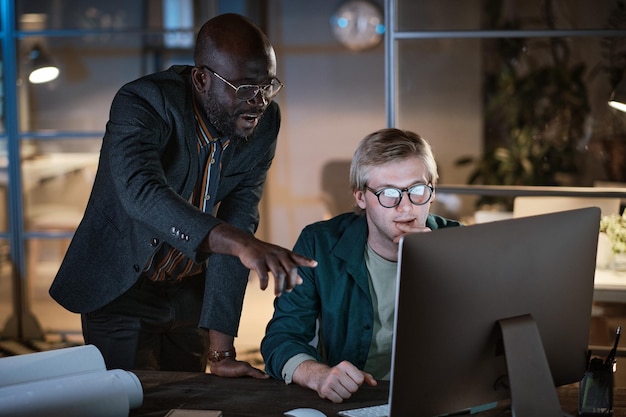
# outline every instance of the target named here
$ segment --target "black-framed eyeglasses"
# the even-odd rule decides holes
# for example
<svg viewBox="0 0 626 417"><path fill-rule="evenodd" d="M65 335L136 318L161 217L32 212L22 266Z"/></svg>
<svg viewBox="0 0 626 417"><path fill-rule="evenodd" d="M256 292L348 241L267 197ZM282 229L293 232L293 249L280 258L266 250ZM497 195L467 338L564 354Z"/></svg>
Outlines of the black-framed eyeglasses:
<svg viewBox="0 0 626 417"><path fill-rule="evenodd" d="M434 186L423 184L417 184L410 187L403 189L392 187L385 187L378 190L375 190L365 185L366 190L372 192L377 198L381 206L387 208L393 208L398 206L401 202L403 197L403 193L406 192L410 201L414 205L423 205L429 202L432 196L434 190Z"/></svg>
<svg viewBox="0 0 626 417"><path fill-rule="evenodd" d="M278 78L272 78L269 84L262 85L244 84L236 86L217 73L207 66L201 66L198 68L205 69L222 81L235 90L235 97L241 101L247 101L252 100L261 92L262 95L266 100L270 100L277 95L284 85Z"/></svg>

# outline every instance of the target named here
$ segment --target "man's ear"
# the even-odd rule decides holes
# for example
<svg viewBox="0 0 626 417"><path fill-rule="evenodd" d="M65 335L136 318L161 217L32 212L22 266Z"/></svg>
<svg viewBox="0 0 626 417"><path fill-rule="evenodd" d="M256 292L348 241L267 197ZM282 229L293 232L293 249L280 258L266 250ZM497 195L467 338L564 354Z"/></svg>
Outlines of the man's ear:
<svg viewBox="0 0 626 417"><path fill-rule="evenodd" d="M194 67L191 71L191 76L194 87L198 92L204 92L209 89L211 80L209 76L203 71L199 69Z"/></svg>
<svg viewBox="0 0 626 417"><path fill-rule="evenodd" d="M365 210L366 209L365 192L361 190L356 190L358 191L354 191L354 195L356 202L357 206L361 209Z"/></svg>

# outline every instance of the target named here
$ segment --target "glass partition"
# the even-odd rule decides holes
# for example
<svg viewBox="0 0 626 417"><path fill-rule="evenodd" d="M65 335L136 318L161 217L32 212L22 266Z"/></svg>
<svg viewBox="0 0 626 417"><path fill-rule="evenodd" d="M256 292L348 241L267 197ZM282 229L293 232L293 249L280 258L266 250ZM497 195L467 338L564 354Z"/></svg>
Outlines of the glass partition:
<svg viewBox="0 0 626 417"><path fill-rule="evenodd" d="M0 235L8 232L8 211L9 207L8 202L8 183L9 185L8 171L7 140L5 136L0 136Z"/></svg>
<svg viewBox="0 0 626 417"><path fill-rule="evenodd" d="M624 17L624 11L615 0L582 1L554 0L486 0L469 2L462 0L420 0L416 1L397 1L397 30L402 31L465 31L488 30L545 30L606 29L611 24L617 24L616 19Z"/></svg>
<svg viewBox="0 0 626 417"><path fill-rule="evenodd" d="M18 30L27 31L38 31L44 29L32 26L31 18L35 15L44 17L46 30L76 30L84 33L102 31L116 32L153 30L158 32L161 39L165 38L162 32L170 30L190 32L192 36L191 43L196 28L205 21L208 16L214 16L217 12L218 0L144 0L140 1L114 0L109 0L105 2L98 0L15 0ZM182 34L174 37L173 43L189 45L188 34Z"/></svg>
<svg viewBox="0 0 626 417"><path fill-rule="evenodd" d="M8 199L8 173L7 142L6 137L0 135L0 326L7 321L12 314L13 310L13 296L12 267L10 260L10 243L8 239L9 210Z"/></svg>
<svg viewBox="0 0 626 417"><path fill-rule="evenodd" d="M543 165L525 175L521 170L500 173L500 177L489 177L488 171L473 180L488 184L535 185L590 185L601 180L626 181L626 166L618 168L620 152L613 152L626 142L626 115L606 105L613 87L604 47L606 39L594 37L571 38L497 39L445 39L403 40L398 47L398 122L401 127L428 132L431 140L439 150L437 154L442 170L442 180L449 183L466 183L472 181L473 170L481 168L475 164L457 165L465 157L477 157L477 149L509 148L510 163L524 164L523 155L515 155L514 151L523 152L526 143L537 158L529 162ZM555 59L551 51L553 41L564 54L563 58ZM564 183L566 177L557 174L574 174L573 183ZM513 45L518 45L514 56L507 56Z"/></svg>
<svg viewBox="0 0 626 417"><path fill-rule="evenodd" d="M607 106L608 98L623 78L626 67L626 10L620 2L609 0L596 2L551 0L526 2L509 0L481 2L481 7L458 0L438 1L396 1L397 40L392 44L395 82L394 88L395 122L399 127L421 131L434 146L438 160L442 184L468 184L542 186L588 186L626 183L626 115ZM475 209L471 206L464 209L466 213Z"/></svg>
<svg viewBox="0 0 626 417"><path fill-rule="evenodd" d="M147 73L169 67L174 61L178 63L182 61L179 55L163 54L158 51L146 52L144 48L144 35L118 35L114 37L115 41L107 35L82 38L52 38L47 40L45 48L59 69L58 78L45 84L34 84L27 81L29 65L25 62L19 67L20 81L18 91L22 114L20 118L20 128L25 132L49 133L49 131L74 132L103 132L108 117L109 107L115 93L122 85ZM73 138L62 138L53 138L55 143L47 146L55 148L66 146L87 149L100 148L96 142L69 145ZM26 51L32 48L32 40L19 42L19 50ZM188 50L184 55L187 63L192 62L192 53Z"/></svg>
<svg viewBox="0 0 626 417"><path fill-rule="evenodd" d="M47 339L52 336L81 341L79 316L66 311L50 298L48 289L84 212L97 168L100 147L113 97L121 86L143 75L175 65L193 63L193 44L198 26L215 13L217 1L186 0L176 1L150 0L139 1L113 0L105 2L94 0L15 0L15 33L8 34L9 42L15 42L15 61L8 63L16 68L16 104L9 139L19 154L15 159L20 164L21 184L19 195L0 194L5 204L8 199L19 203L23 218L14 224L8 219L2 224L4 212L0 211L0 231L7 236L0 235L0 257L4 246L12 234L11 227L19 229L19 247L25 270L23 277L6 273L8 263L0 258L0 325L12 316L11 298L17 297L10 288L15 282L25 301L21 315L39 326ZM29 77L36 65L44 59L58 69L58 76L47 82L35 83ZM6 143L0 140L0 161L6 161ZM7 163L0 166L8 184ZM0 110L3 122L5 103L2 99Z"/></svg>
<svg viewBox="0 0 626 417"><path fill-rule="evenodd" d="M12 276L13 274L13 267L10 261L10 248L9 241L4 238L0 238L0 326L4 326L13 315L14 305L14 292ZM0 327L0 334L2 330L2 327Z"/></svg>

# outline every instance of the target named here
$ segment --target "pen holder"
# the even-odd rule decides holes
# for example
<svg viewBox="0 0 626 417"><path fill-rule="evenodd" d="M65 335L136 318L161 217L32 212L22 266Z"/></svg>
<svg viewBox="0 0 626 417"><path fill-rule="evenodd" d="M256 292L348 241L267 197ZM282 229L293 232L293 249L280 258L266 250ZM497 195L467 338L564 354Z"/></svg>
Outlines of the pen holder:
<svg viewBox="0 0 626 417"><path fill-rule="evenodd" d="M589 363L588 369L579 384L579 401L578 412L579 416L589 417L598 416L613 416L613 410L614 367L616 361L612 360L607 363L599 358L593 358Z"/></svg>

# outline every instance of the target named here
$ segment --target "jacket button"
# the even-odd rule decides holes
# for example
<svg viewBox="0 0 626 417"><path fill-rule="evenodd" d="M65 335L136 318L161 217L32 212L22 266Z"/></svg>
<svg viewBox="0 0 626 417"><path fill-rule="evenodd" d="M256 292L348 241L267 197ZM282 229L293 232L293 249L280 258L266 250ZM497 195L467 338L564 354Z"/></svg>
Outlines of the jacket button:
<svg viewBox="0 0 626 417"><path fill-rule="evenodd" d="M139 265L135 264L134 266L133 264L133 268L135 272L139 272L140 270L140 269Z"/></svg>
<svg viewBox="0 0 626 417"><path fill-rule="evenodd" d="M151 238L150 240L150 244L153 248L154 247L158 246L159 240L156 238Z"/></svg>

